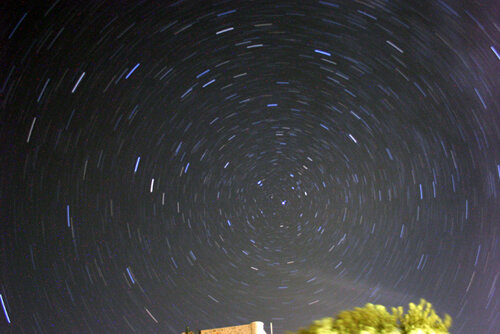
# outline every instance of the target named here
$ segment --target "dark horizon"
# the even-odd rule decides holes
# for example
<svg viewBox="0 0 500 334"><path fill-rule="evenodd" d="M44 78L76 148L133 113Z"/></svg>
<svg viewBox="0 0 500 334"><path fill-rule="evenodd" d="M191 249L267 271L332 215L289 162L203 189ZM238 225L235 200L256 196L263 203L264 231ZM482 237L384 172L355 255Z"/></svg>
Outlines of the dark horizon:
<svg viewBox="0 0 500 334"><path fill-rule="evenodd" d="M0 4L0 260L0 333L181 333L187 325L192 329L227 327L261 320L277 334L307 326L311 321L368 303L399 307L424 298L433 304L439 315L451 314L453 334L490 333L500 326L499 284L500 148L498 9L494 2L456 1L219 1L9 1Z"/></svg>

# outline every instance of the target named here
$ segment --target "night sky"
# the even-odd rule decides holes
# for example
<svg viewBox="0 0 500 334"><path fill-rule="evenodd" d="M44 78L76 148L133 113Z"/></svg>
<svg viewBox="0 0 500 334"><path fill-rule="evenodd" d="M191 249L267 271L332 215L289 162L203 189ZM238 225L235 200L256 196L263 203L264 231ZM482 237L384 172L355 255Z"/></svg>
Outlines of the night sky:
<svg viewBox="0 0 500 334"><path fill-rule="evenodd" d="M212 328L262 321L278 334L368 302L397 306L428 299L440 315L448 313L454 318L452 333L497 333L500 323L500 189L499 9L497 1L383 1L98 1L2 1L0 12L0 333L179 333L185 328Z"/></svg>

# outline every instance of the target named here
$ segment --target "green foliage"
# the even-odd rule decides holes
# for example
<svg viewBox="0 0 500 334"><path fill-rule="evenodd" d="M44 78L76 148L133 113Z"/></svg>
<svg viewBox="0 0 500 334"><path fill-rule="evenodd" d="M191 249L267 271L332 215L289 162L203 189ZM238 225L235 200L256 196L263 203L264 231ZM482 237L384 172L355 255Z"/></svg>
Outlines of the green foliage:
<svg viewBox="0 0 500 334"><path fill-rule="evenodd" d="M354 308L356 309L341 312L336 318L332 327L334 333L361 333L366 334L371 333L395 334L399 333L397 326L397 315L388 313L384 306L380 305L366 304L365 308Z"/></svg>
<svg viewBox="0 0 500 334"><path fill-rule="evenodd" d="M408 312L400 318L400 323L403 333L416 334L445 334L450 332L448 330L451 326L452 320L450 316L446 313L444 321L437 315L432 307L432 304L421 298L419 306L410 302Z"/></svg>
<svg viewBox="0 0 500 334"><path fill-rule="evenodd" d="M300 329L297 334L449 334L448 330L451 326L452 319L448 314L443 321L435 312L430 303L421 298L420 304L416 305L410 302L408 313L404 313L403 307L392 308L392 313L389 313L383 305L366 304L362 309L358 307L352 310L346 310L341 312L334 318L325 318L315 321L306 329Z"/></svg>

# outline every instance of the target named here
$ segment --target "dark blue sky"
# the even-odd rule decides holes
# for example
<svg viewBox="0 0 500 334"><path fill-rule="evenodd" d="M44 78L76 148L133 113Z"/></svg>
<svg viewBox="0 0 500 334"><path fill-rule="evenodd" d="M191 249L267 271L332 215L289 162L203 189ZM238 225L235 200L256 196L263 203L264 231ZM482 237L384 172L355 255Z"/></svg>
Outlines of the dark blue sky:
<svg viewBox="0 0 500 334"><path fill-rule="evenodd" d="M454 318L453 333L491 333L500 326L499 282L500 150L498 13L493 2L457 1L132 1L57 1L4 1L0 7L0 320L1 333L179 333L185 328L212 328L271 320L276 334L295 329L317 319L370 302L393 306L428 299L441 315L448 313Z"/></svg>

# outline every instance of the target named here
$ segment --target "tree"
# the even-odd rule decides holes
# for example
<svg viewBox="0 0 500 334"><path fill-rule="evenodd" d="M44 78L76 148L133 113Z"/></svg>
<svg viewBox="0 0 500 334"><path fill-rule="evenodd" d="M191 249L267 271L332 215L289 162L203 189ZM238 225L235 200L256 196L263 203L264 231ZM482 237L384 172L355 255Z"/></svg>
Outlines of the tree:
<svg viewBox="0 0 500 334"><path fill-rule="evenodd" d="M435 312L432 304L421 298L419 306L410 302L408 312L404 313L403 307L392 308L392 313L389 313L383 305L366 304L362 309L358 307L352 310L345 310L341 312L334 318L325 318L315 321L306 329L300 329L296 334L449 334L449 329L451 326L452 320L450 316L446 314L443 321ZM293 334L291 331L287 334Z"/></svg>

